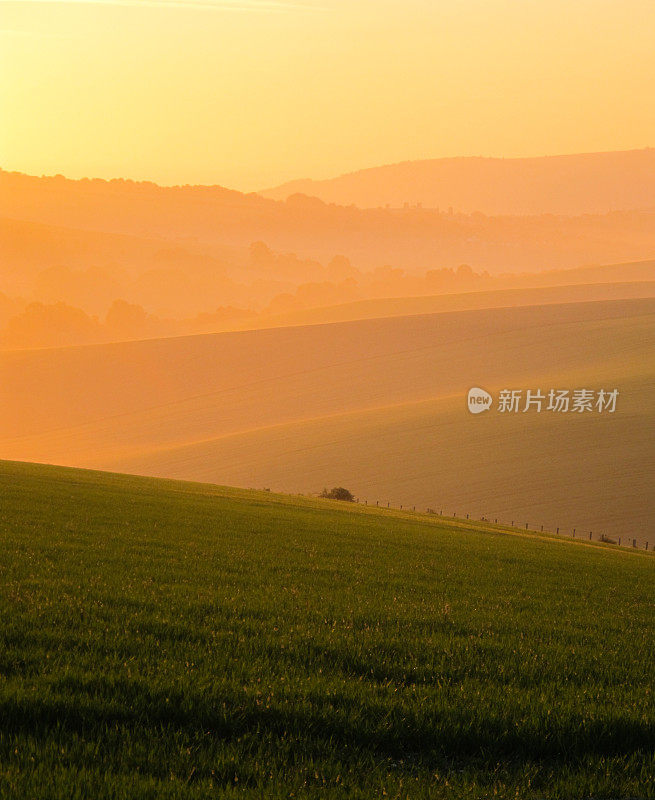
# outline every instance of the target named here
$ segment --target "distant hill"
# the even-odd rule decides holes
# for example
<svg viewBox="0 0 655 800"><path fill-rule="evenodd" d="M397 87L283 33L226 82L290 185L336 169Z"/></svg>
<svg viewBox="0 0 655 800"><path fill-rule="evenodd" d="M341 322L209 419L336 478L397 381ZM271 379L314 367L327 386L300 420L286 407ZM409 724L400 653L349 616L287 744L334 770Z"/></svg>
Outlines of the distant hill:
<svg viewBox="0 0 655 800"><path fill-rule="evenodd" d="M384 206L399 207L421 204L427 208L453 209L468 213L478 211L487 214L601 214L612 210L655 209L655 148L640 150L510 159L473 157L411 161L361 170L326 180L297 180L260 192L266 197L283 200L296 193L318 197L326 202L344 205L353 204L363 208Z"/></svg>
<svg viewBox="0 0 655 800"><path fill-rule="evenodd" d="M104 247L115 253L123 250L151 252L155 240L226 261L232 248L245 248L260 240L277 252L290 253L327 263L336 255L346 255L360 270L389 265L409 270L424 270L469 264L478 271L509 272L577 267L588 263L614 263L650 259L655 252L655 210L607 213L585 216L493 216L453 214L422 209L367 209L327 204L319 199L296 194L283 202L212 186L188 186L166 187L130 181L69 180L61 176L38 177L0 171L0 217L54 227L131 236L130 240L100 240L94 264L106 263Z"/></svg>

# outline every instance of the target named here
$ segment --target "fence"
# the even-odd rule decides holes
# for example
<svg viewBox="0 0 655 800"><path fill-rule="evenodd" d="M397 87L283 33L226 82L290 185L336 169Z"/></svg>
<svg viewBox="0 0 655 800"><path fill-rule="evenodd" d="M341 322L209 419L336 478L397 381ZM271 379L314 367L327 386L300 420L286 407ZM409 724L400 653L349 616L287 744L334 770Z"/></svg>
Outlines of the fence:
<svg viewBox="0 0 655 800"><path fill-rule="evenodd" d="M569 528L556 526L554 531L540 523L537 527L530 528L529 523L518 523L515 519L508 523L494 518L493 523L502 527L535 532L541 532L552 535L599 542L634 549L643 549L647 551L650 549L650 541L642 537L620 536L613 538L603 533L591 531L581 531L575 527ZM456 512L444 514L444 509L437 511L429 506L423 513L449 519L458 519L471 522L479 519L468 513L463 517L458 517ZM383 502L376 500L374 505L379 508L416 512L416 506L402 505L392 506L391 501ZM492 523L491 518L482 515L478 521ZM359 504L369 505L367 500L357 500ZM655 535L653 540L655 548Z"/></svg>

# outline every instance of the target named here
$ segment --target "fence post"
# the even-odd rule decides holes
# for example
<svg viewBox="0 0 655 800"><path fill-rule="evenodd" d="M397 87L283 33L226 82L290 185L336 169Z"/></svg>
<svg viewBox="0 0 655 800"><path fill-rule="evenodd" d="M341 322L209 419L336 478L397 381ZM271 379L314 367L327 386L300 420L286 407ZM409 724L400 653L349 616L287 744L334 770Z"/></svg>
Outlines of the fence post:
<svg viewBox="0 0 655 800"><path fill-rule="evenodd" d="M525 529L528 530L528 524L526 521L525 525Z"/></svg>
<svg viewBox="0 0 655 800"><path fill-rule="evenodd" d="M559 534L559 527L556 528L556 533Z"/></svg>
<svg viewBox="0 0 655 800"><path fill-rule="evenodd" d="M636 539L633 538L633 548L636 548Z"/></svg>
<svg viewBox="0 0 655 800"><path fill-rule="evenodd" d="M592 533L590 530L589 535L589 540L592 540Z"/></svg>
<svg viewBox="0 0 655 800"><path fill-rule="evenodd" d="M541 525L541 530L543 533L543 525Z"/></svg>
<svg viewBox="0 0 655 800"><path fill-rule="evenodd" d="M619 535L618 541L618 545L621 546L621 538Z"/></svg>

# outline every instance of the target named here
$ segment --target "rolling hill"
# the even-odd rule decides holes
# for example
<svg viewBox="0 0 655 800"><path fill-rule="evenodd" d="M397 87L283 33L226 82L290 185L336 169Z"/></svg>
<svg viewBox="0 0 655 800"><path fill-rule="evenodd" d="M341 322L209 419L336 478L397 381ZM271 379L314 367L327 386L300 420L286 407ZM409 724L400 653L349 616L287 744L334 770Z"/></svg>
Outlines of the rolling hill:
<svg viewBox="0 0 655 800"><path fill-rule="evenodd" d="M590 268L586 270L555 271L525 276L525 283L542 284L537 286L407 297L384 297L355 301L338 305L310 308L278 315L270 314L247 320L247 327L266 327L319 324L388 317L481 309L608 300L621 300L655 297L655 280L601 282L606 272L601 268ZM547 285L547 279L572 280L568 285ZM655 277L655 262L643 262L649 265L648 274ZM599 282L595 283L577 283L583 276ZM630 274L629 265L625 265L625 276Z"/></svg>
<svg viewBox="0 0 655 800"><path fill-rule="evenodd" d="M465 262L478 270L509 272L577 267L582 264L651 259L655 250L655 209L583 215L490 216L440 213L427 209L370 209L323 203L320 199L297 194L279 202L256 194L244 194L215 186L184 186L168 187L122 180L68 180L62 176L40 177L0 171L0 216L15 221L132 237L131 242L106 241L109 248L132 247L148 251L148 241L163 240L184 250L200 250L205 257L216 258L232 248L249 247L253 242L262 241L278 252L291 252L327 263L337 254L345 255L360 268L374 268L389 264L411 270L453 267ZM132 240L146 240L145 245Z"/></svg>
<svg viewBox="0 0 655 800"><path fill-rule="evenodd" d="M432 508L566 530L577 529L647 541L653 534L654 499L650 487L655 466L653 376L655 341L655 299L638 299L464 311L51 350L2 352L1 356L0 457L38 461L307 493L320 491L326 485L344 484L363 499ZM616 414L489 414L473 418L465 408L465 395L472 385L489 389L620 389Z"/></svg>
<svg viewBox="0 0 655 800"><path fill-rule="evenodd" d="M654 703L648 676L652 667L654 554L506 531L495 525L442 520L430 516L221 487L0 461L2 497L0 611L4 618L0 659L0 793L4 799L92 797L98 800L203 799L219 796L265 799L394 797L477 800L552 797L653 797Z"/></svg>
<svg viewBox="0 0 655 800"><path fill-rule="evenodd" d="M399 207L421 205L427 208L453 209L467 213L478 212L493 215L561 214L566 215L597 214L630 209L655 209L655 148L640 150L509 159L473 157L411 161L361 170L326 180L297 180L260 192L263 196L282 201L297 193L318 197L325 202L371 208L386 206Z"/></svg>

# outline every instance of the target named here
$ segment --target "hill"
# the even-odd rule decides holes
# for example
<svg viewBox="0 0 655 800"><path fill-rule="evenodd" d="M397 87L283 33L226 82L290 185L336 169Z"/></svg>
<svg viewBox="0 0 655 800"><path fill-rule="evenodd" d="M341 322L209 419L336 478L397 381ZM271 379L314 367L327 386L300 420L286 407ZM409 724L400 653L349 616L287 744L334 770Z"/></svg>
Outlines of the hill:
<svg viewBox="0 0 655 800"><path fill-rule="evenodd" d="M68 180L62 176L40 177L0 171L0 217L55 227L93 231L148 240L163 240L200 253L205 258L221 257L228 249L246 247L261 240L275 250L328 263L335 255L345 255L360 268L368 269L388 265L414 270L453 267L466 262L478 270L507 272L577 267L582 264L651 259L655 250L655 209L580 216L493 216L440 213L426 209L366 209L326 203L297 193L283 202L213 186L186 186L168 187L122 180ZM123 245L107 241L109 248Z"/></svg>
<svg viewBox="0 0 655 800"><path fill-rule="evenodd" d="M297 180L260 192L263 196L282 201L297 193L313 196L326 202L370 208L389 205L395 207L422 205L427 208L453 209L467 213L478 212L494 215L560 214L565 215L602 214L610 211L634 209L655 209L655 148L640 150L510 159L472 157L411 161L360 170L327 180Z"/></svg>
<svg viewBox="0 0 655 800"><path fill-rule="evenodd" d="M651 434L655 414L652 353L655 347L655 299L639 299L463 311L50 350L0 353L1 384L12 389L0 395L0 454L5 458L48 462L307 493L340 483L362 498L524 523L638 538L642 545L651 536L655 500L649 486L655 459ZM616 414L488 414L475 418L466 411L465 396L471 385L497 392L502 389L620 389L620 398Z"/></svg>
<svg viewBox="0 0 655 800"><path fill-rule="evenodd" d="M0 462L3 498L0 605L4 620L0 691L0 792L6 800L92 796L100 800L232 796L251 798L369 798L385 796L448 798L654 797L655 702L649 688L655 581L652 554L544 538L537 534L507 535L497 527L221 487Z"/></svg>
<svg viewBox="0 0 655 800"><path fill-rule="evenodd" d="M655 297L655 280L611 282L601 282L603 271L590 268L588 278L598 279L598 283L573 283L581 273L577 270L548 272L526 276L526 283L531 282L543 285L536 287L503 289L408 297L386 297L355 301L338 305L311 308L277 315L272 314L248 320L248 327L274 327L280 325L306 325L454 311L608 300L621 300ZM546 278L567 278L570 272L570 284L546 286ZM646 262L652 265L652 273L655 277L655 262Z"/></svg>

